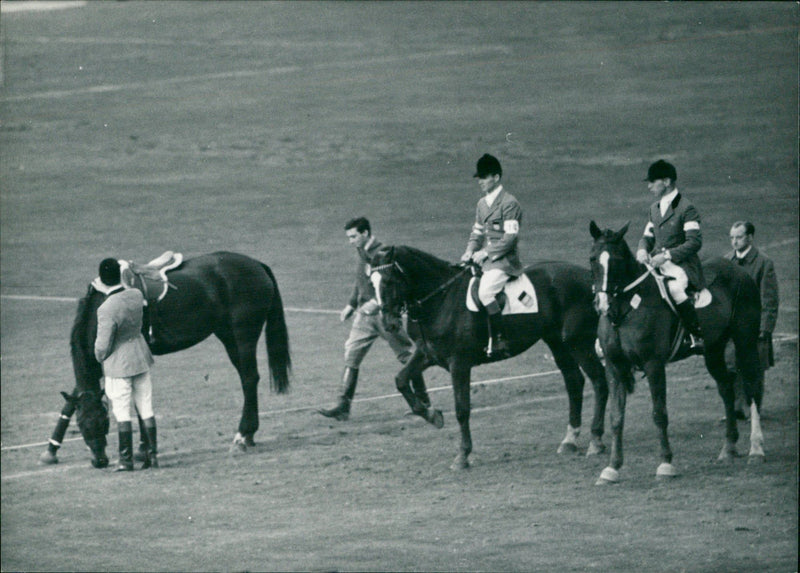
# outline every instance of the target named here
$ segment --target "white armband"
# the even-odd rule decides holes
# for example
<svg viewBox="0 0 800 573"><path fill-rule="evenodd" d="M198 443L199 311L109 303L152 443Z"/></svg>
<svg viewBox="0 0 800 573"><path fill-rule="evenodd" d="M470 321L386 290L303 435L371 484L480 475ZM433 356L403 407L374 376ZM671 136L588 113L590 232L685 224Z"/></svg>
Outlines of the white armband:
<svg viewBox="0 0 800 573"><path fill-rule="evenodd" d="M505 220L503 225L504 233L511 234L517 234L519 231L519 221L513 219L509 220Z"/></svg>

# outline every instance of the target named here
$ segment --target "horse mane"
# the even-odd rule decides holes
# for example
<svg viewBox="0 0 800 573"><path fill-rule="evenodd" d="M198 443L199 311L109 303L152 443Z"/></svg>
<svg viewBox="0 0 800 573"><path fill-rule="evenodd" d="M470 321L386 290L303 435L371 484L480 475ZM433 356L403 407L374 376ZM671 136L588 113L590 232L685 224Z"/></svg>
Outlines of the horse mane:
<svg viewBox="0 0 800 573"><path fill-rule="evenodd" d="M392 247L395 260L397 260L398 254L402 257L409 256L422 263L427 268L433 271L451 274L459 269L459 266L448 262L422 250L413 247L400 245Z"/></svg>
<svg viewBox="0 0 800 573"><path fill-rule="evenodd" d="M91 319L97 308L93 303L93 297L99 294L94 288L90 286L85 296L79 300L78 307L71 331L70 338L71 355L76 382L76 387L80 390L98 390L100 378L102 377L102 365L95 360L93 344L94 336L90 336Z"/></svg>

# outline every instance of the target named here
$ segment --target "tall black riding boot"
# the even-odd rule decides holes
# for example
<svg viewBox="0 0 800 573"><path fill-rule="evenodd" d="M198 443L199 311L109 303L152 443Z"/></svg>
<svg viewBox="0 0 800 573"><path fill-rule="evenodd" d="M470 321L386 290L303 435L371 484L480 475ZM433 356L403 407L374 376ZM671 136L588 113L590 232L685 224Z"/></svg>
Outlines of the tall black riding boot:
<svg viewBox="0 0 800 573"><path fill-rule="evenodd" d="M156 470L159 466L157 456L157 439L156 422L154 417L142 420L146 438L146 455L142 469L155 468Z"/></svg>
<svg viewBox="0 0 800 573"><path fill-rule="evenodd" d="M699 322L692 300L689 299L675 306L682 322L689 332L691 339L691 349L696 352L702 352L704 346L702 333Z"/></svg>
<svg viewBox="0 0 800 573"><path fill-rule="evenodd" d="M132 426L130 421L118 423L119 453L119 463L115 471L133 471L133 449Z"/></svg>
<svg viewBox="0 0 800 573"><path fill-rule="evenodd" d="M330 409L319 409L318 412L324 416L336 419L340 421L346 421L349 417L351 404L356 388L358 376L358 369L345 367L342 380L342 391L337 405Z"/></svg>
<svg viewBox="0 0 800 573"><path fill-rule="evenodd" d="M507 343L503 331L503 323L502 314L498 305L495 303L487 307L488 314L489 336L489 344L486 349L486 355L490 358L507 358L510 354Z"/></svg>

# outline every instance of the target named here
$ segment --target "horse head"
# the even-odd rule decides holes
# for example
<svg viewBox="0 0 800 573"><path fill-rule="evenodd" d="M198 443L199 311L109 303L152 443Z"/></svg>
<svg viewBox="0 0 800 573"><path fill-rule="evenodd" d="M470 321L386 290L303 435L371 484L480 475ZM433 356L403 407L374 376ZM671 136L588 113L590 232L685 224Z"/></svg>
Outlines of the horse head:
<svg viewBox="0 0 800 573"><path fill-rule="evenodd" d="M370 270L370 276L380 308L384 326L391 332L397 331L402 325L402 314L406 310L409 299L409 287L408 278L395 257L395 247L391 246L388 250L380 251L372 260Z"/></svg>
<svg viewBox="0 0 800 573"><path fill-rule="evenodd" d="M593 283L592 288L595 295L595 309L604 314L608 313L610 306L609 296L614 297L621 292L629 281L632 264L635 260L624 238L630 224L628 221L618 232L610 229L601 230L592 219L590 226L590 233L594 240L590 255L590 263Z"/></svg>
<svg viewBox="0 0 800 573"><path fill-rule="evenodd" d="M73 395L62 393L67 401L72 402L76 407L78 426L84 439L93 454L92 464L96 467L103 467L109 463L105 454L106 438L109 428L109 420L108 411L102 399L103 393L101 382L103 375L102 365L94 357L94 345L97 329L97 309L105 299L104 295L90 286L87 293L79 302L70 337L71 355L76 381L75 391Z"/></svg>

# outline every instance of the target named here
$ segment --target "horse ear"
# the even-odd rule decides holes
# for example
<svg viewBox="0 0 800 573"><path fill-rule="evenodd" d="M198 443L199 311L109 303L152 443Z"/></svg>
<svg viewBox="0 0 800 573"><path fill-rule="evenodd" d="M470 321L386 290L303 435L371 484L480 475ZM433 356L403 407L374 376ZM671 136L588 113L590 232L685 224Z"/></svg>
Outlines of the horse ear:
<svg viewBox="0 0 800 573"><path fill-rule="evenodd" d="M626 222L626 223L616 234L618 238L623 238L628 229L630 224L630 220Z"/></svg>
<svg viewBox="0 0 800 573"><path fill-rule="evenodd" d="M591 220L589 229L590 231L591 236L596 240L602 235L602 232L597 225L594 220Z"/></svg>

